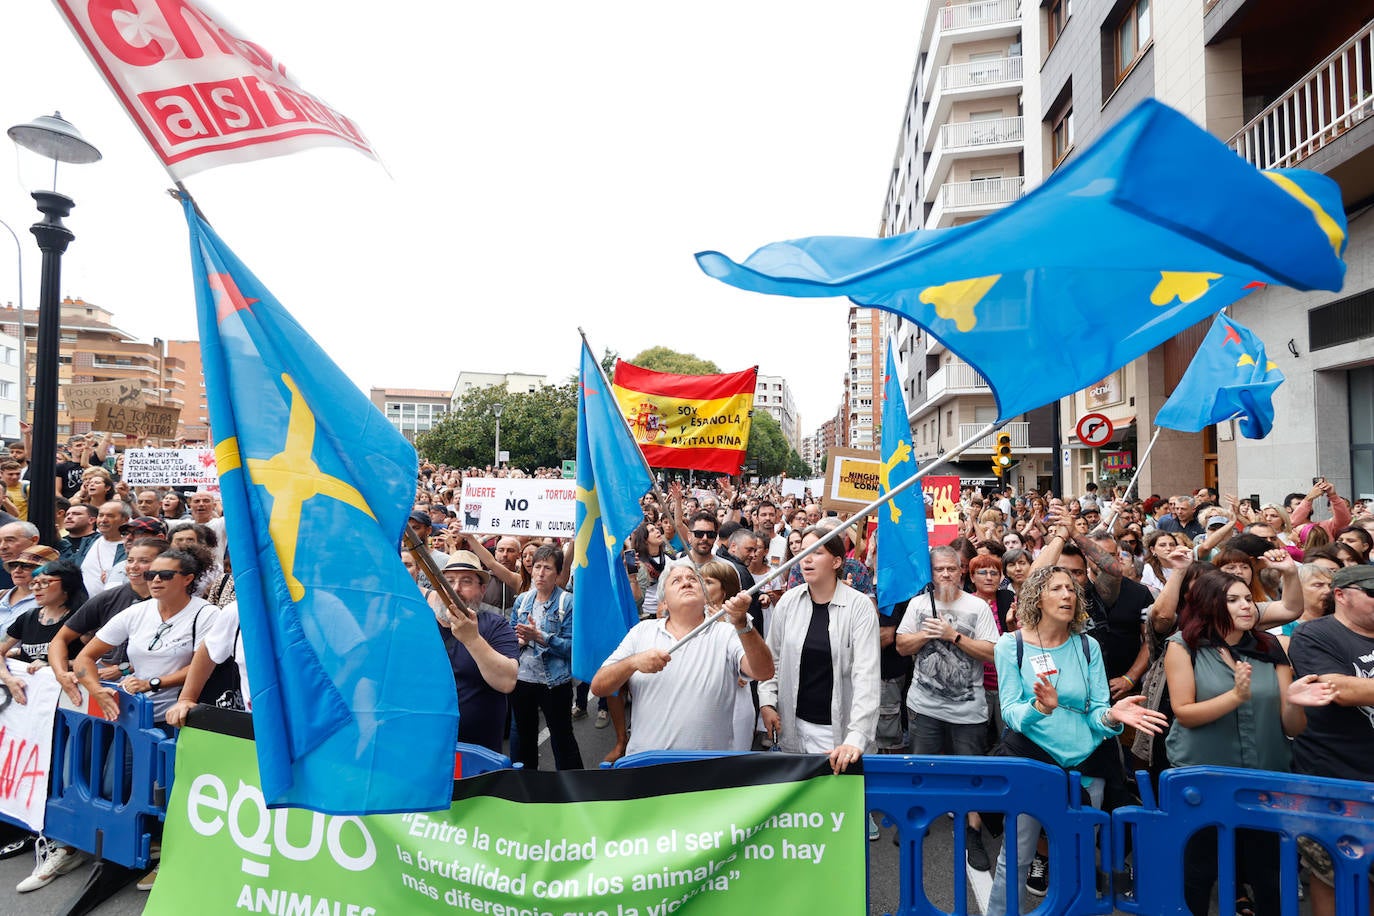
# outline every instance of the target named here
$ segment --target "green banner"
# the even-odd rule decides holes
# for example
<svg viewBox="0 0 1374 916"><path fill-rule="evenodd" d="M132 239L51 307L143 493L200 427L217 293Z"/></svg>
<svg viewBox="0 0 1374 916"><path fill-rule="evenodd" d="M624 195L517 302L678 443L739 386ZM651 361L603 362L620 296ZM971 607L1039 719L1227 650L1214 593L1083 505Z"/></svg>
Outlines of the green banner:
<svg viewBox="0 0 1374 916"><path fill-rule="evenodd" d="M824 758L761 754L635 769L528 773L508 770L459 781L449 811L342 818L298 809L266 809L259 786L252 741L188 727L178 737L175 783L166 819L162 866L145 915L270 914L274 916L376 916L471 913L493 916L653 916L736 913L764 916L793 913L862 914L866 911L865 824L862 775L832 776Z"/></svg>

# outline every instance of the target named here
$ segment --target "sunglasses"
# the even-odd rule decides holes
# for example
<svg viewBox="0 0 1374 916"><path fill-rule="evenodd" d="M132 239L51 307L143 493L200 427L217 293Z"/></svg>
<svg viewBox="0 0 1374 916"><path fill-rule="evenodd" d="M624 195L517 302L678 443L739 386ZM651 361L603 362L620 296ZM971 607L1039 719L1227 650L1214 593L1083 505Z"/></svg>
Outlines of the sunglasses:
<svg viewBox="0 0 1374 916"><path fill-rule="evenodd" d="M148 646L148 651L155 651L161 646L164 636L169 632L173 625L170 621L160 624L155 633Z"/></svg>
<svg viewBox="0 0 1374 916"><path fill-rule="evenodd" d="M691 534L693 538L713 538L717 535L715 531L692 531Z"/></svg>
<svg viewBox="0 0 1374 916"><path fill-rule="evenodd" d="M177 570L167 570L153 570L145 571L142 575L144 580L150 582L155 580L170 581L182 573Z"/></svg>
<svg viewBox="0 0 1374 916"><path fill-rule="evenodd" d="M31 571L37 568L37 565L18 561L12 561L5 564L5 570L12 571L22 569Z"/></svg>

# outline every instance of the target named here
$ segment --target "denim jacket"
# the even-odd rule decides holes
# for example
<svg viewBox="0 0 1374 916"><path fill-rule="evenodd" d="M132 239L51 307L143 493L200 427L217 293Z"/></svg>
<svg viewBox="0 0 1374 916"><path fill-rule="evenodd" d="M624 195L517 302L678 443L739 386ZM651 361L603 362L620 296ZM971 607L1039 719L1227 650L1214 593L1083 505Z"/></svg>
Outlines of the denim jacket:
<svg viewBox="0 0 1374 916"><path fill-rule="evenodd" d="M541 659L545 670L545 686L555 686L571 680L570 665L573 611L572 595L561 588L556 587L545 610L545 619L541 628L546 636L546 644L530 643L521 650L522 654L526 652L533 652ZM510 622L513 628L520 622L528 622L536 603L536 592L532 589L517 596L510 610Z"/></svg>

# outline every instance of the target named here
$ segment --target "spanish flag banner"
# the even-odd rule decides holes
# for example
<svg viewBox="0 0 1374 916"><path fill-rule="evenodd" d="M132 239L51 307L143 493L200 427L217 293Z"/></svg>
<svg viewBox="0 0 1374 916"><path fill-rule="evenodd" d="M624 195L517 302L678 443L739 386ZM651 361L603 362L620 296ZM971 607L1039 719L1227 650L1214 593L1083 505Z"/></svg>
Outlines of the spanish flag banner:
<svg viewBox="0 0 1374 916"><path fill-rule="evenodd" d="M737 475L745 460L758 367L734 373L714 375L685 375L655 372L617 359L613 388L618 404L648 463L654 467L682 468Z"/></svg>

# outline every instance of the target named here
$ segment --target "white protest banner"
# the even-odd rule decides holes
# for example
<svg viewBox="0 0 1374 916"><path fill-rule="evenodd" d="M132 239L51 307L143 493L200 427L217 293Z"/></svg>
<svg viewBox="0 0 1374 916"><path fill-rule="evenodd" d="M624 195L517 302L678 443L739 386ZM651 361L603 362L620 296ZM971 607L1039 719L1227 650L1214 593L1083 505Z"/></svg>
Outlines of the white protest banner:
<svg viewBox="0 0 1374 916"><path fill-rule="evenodd" d="M462 515L462 531L466 533L499 534L531 536L572 537L575 528L576 490L574 481L538 479L490 478L469 478L464 480L460 508Z"/></svg>
<svg viewBox="0 0 1374 916"><path fill-rule="evenodd" d="M43 667L34 675L27 674L28 664L7 659L11 674L24 682L25 702L21 704L0 687L0 759L0 814L26 825L35 832L40 832L44 826L55 714L62 693L50 668Z"/></svg>
<svg viewBox="0 0 1374 916"><path fill-rule="evenodd" d="M53 1L168 172L178 180L210 167L277 156L321 145L345 146L376 159L372 146L355 123L303 89L271 53L246 37L202 0L121 0L117 2Z"/></svg>
<svg viewBox="0 0 1374 916"><path fill-rule="evenodd" d="M132 487L156 486L201 487L213 490L218 490L218 477L214 448L141 448L125 450L122 477Z"/></svg>

